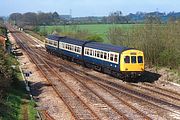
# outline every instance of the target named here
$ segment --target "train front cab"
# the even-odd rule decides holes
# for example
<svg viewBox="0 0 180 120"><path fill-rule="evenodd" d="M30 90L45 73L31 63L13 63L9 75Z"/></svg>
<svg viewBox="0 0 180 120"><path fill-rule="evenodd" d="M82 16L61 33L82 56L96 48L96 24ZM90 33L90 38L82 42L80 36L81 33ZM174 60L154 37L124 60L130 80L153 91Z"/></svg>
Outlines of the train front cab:
<svg viewBox="0 0 180 120"><path fill-rule="evenodd" d="M132 50L127 50L123 52L122 52L120 60L120 70L122 73L131 74L137 74L139 75L144 72L144 53L142 51L131 49Z"/></svg>

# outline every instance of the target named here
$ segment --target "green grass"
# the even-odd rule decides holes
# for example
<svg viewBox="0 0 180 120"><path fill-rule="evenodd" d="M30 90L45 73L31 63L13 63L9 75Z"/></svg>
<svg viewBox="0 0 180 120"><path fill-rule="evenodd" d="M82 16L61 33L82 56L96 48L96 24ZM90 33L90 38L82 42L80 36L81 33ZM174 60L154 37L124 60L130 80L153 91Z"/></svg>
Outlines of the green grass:
<svg viewBox="0 0 180 120"><path fill-rule="evenodd" d="M53 31L57 30L63 32L74 32L76 30L86 30L91 33L94 34L100 35L105 41L106 43L107 41L107 33L109 29L109 28L114 27L119 27L126 31L129 30L134 27L141 26L143 25L141 24L91 24L89 25L68 25L62 26L64 25L58 26L41 26L40 28L40 32L47 31L49 35L50 34L54 32Z"/></svg>
<svg viewBox="0 0 180 120"><path fill-rule="evenodd" d="M34 107L36 103L34 101L30 101L28 105L28 114L29 118L28 116L29 120L36 120L37 111L34 109Z"/></svg>

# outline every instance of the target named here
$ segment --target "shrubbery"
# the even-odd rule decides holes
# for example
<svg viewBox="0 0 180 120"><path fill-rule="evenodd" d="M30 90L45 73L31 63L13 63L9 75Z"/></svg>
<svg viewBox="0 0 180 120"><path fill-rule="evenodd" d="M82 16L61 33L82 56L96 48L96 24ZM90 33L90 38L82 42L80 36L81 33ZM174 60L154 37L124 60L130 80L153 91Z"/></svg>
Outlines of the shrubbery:
<svg viewBox="0 0 180 120"><path fill-rule="evenodd" d="M99 42L103 42L103 38L100 36L96 34L95 35L91 35L86 38L88 40Z"/></svg>
<svg viewBox="0 0 180 120"><path fill-rule="evenodd" d="M137 27L135 27L131 30L127 31L123 31L121 28L117 27L109 29L108 36L109 39L113 44L126 46L136 48L144 51L145 55L146 62L150 65L156 65L165 66L173 68L179 68L180 66L180 21L176 22L171 22L167 24L151 23L147 23L143 26Z"/></svg>
<svg viewBox="0 0 180 120"><path fill-rule="evenodd" d="M8 90L8 89L10 86L12 82L13 78L13 71L9 62L7 61L9 61L8 58L9 60L8 56L4 51L0 45L0 93L1 91L0 95L3 95L3 92L7 90Z"/></svg>

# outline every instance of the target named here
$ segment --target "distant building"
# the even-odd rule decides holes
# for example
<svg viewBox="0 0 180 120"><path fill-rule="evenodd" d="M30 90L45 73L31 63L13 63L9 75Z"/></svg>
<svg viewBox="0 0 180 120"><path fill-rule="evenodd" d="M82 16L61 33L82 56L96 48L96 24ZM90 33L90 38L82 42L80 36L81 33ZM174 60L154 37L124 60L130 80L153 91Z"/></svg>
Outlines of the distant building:
<svg viewBox="0 0 180 120"><path fill-rule="evenodd" d="M60 19L69 20L71 20L72 16L70 15L60 15L60 17L59 15Z"/></svg>
<svg viewBox="0 0 180 120"><path fill-rule="evenodd" d="M6 36L2 35L0 35L0 45L2 45L5 50L6 44L6 40L7 40Z"/></svg>

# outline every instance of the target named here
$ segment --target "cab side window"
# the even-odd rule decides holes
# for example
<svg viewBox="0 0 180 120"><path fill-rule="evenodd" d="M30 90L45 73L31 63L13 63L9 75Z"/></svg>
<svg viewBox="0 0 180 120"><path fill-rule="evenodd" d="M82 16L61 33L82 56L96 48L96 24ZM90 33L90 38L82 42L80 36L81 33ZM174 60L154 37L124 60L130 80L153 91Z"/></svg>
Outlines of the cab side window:
<svg viewBox="0 0 180 120"><path fill-rule="evenodd" d="M117 62L118 57L119 56L115 55L114 60L114 62Z"/></svg>
<svg viewBox="0 0 180 120"><path fill-rule="evenodd" d="M126 63L130 63L130 57L129 56L125 56L124 59L125 64Z"/></svg>
<svg viewBox="0 0 180 120"><path fill-rule="evenodd" d="M142 56L138 56L138 63L143 63L143 57Z"/></svg>

